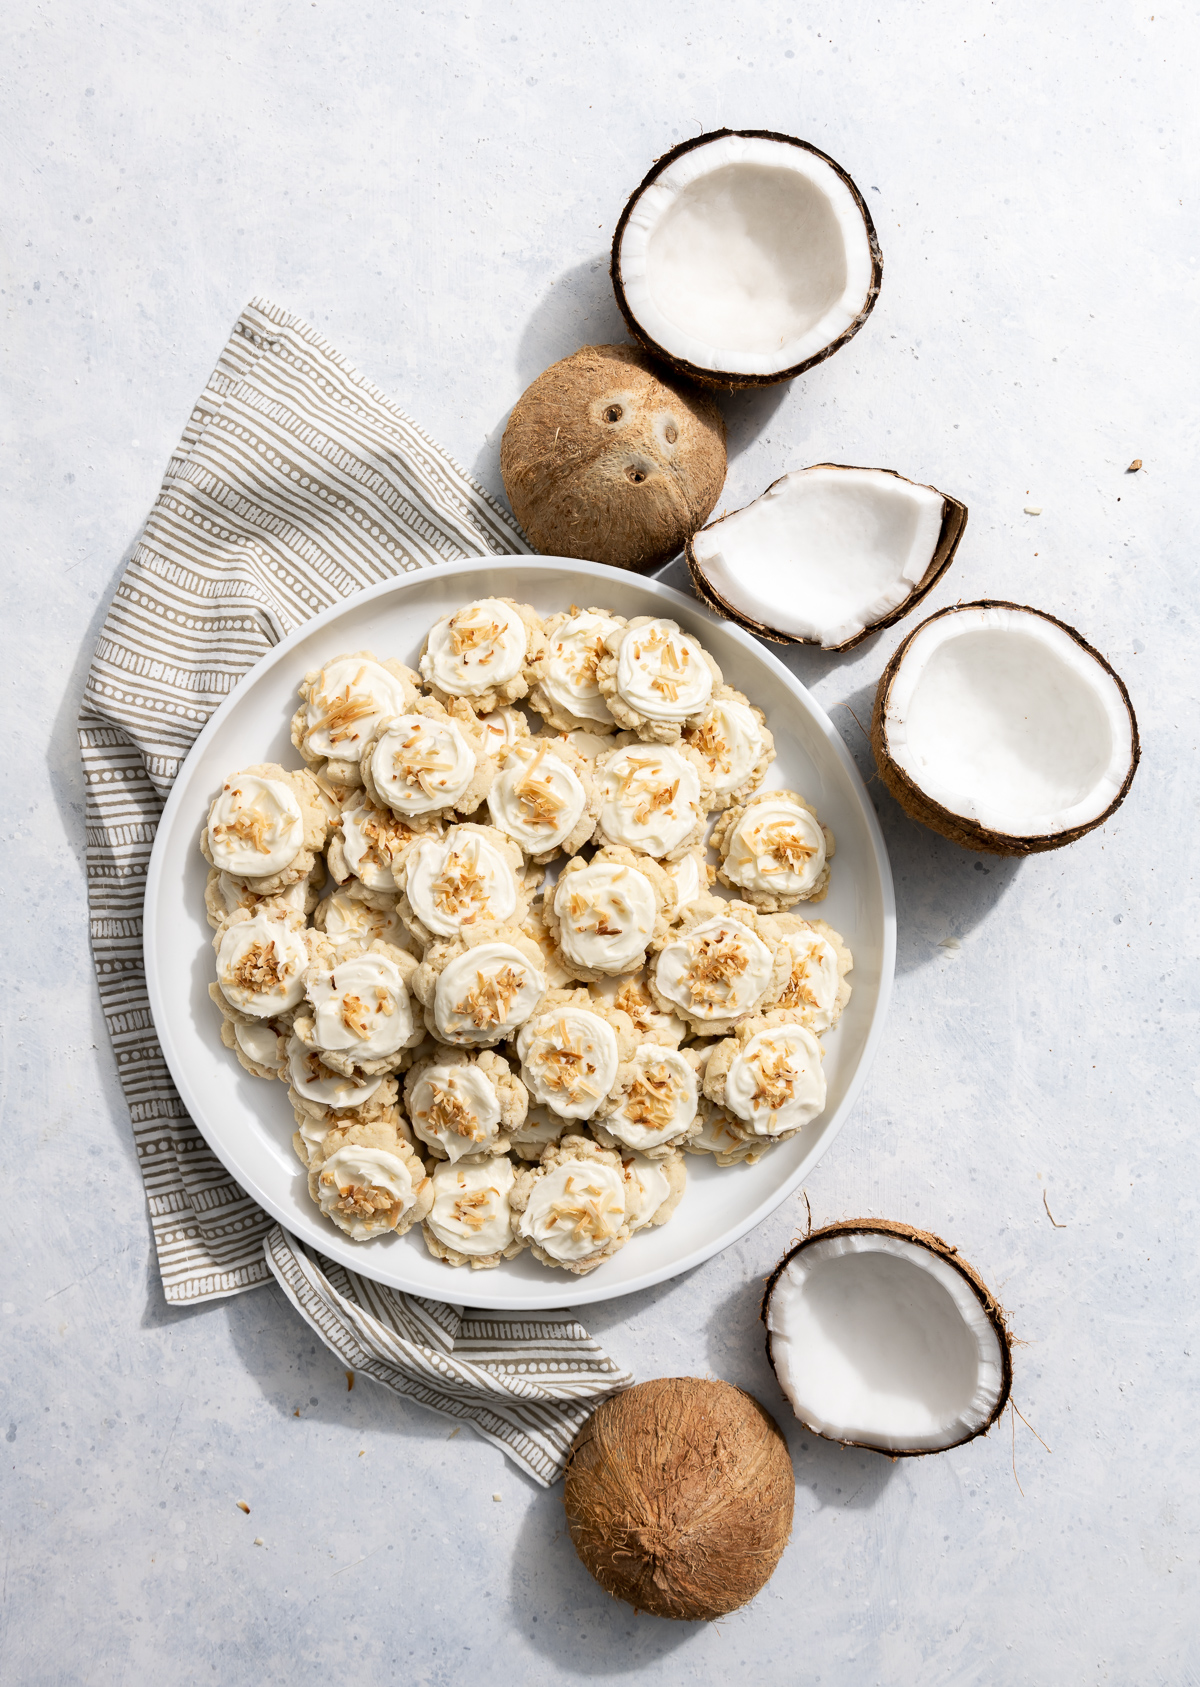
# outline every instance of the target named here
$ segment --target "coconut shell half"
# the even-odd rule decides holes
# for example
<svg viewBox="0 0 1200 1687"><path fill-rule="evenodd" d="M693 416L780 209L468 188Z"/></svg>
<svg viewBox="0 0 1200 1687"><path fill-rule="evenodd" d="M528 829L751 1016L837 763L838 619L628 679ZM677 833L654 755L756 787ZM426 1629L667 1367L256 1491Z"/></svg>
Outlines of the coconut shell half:
<svg viewBox="0 0 1200 1687"><path fill-rule="evenodd" d="M767 1329L767 1356L784 1392L804 1427L827 1439L901 1458L944 1451L987 1433L1007 1405L1012 1385L1011 1342L1003 1309L976 1271L938 1236L895 1221L852 1218L812 1232L785 1255L767 1280L761 1314Z"/></svg>

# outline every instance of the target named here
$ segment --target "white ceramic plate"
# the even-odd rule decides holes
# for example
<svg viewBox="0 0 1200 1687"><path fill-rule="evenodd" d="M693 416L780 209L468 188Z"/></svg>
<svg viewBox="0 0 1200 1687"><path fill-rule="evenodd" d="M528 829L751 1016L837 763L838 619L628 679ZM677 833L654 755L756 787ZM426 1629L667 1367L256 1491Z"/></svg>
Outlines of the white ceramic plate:
<svg viewBox="0 0 1200 1687"><path fill-rule="evenodd" d="M881 831L864 787L836 730L800 683L755 639L669 586L581 561L521 557L447 565L383 583L307 622L247 674L201 733L178 776L160 824L149 869L144 938L150 1001L167 1063L190 1114L215 1153L246 1190L288 1230L350 1268L396 1288L437 1299L460 1298L478 1307L513 1310L572 1306L631 1293L681 1273L734 1242L794 1190L831 1144L861 1089L881 1033L893 976L895 937L893 886ZM820 1118L753 1167L718 1168L709 1156L686 1156L689 1189L668 1225L636 1235L618 1255L585 1278L540 1266L528 1253L487 1272L454 1271L430 1256L418 1232L355 1245L313 1206L291 1145L294 1123L286 1086L248 1075L219 1041L219 1016L207 993L214 963L203 893L208 870L197 845L209 804L227 773L256 762L297 763L288 728L303 673L336 652L367 648L414 664L432 621L474 597L510 595L548 614L572 604L607 606L624 615L667 614L701 638L730 682L764 710L778 753L767 783L801 791L836 834L830 895L815 911L844 935L854 955L853 995L837 1029L827 1037L828 1108Z"/></svg>

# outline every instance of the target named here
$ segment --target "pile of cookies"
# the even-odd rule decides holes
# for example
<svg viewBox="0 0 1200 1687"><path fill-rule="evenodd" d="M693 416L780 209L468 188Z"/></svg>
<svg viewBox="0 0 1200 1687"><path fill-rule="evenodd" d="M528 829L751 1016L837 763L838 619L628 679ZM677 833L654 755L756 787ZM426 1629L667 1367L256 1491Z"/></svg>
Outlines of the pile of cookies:
<svg viewBox="0 0 1200 1687"><path fill-rule="evenodd" d="M684 1152L711 1156L720 1167L753 1161L817 1117L826 1104L822 1041L848 1000L851 957L838 933L791 910L825 897L835 840L800 793L762 788L776 750L762 712L729 685L699 641L670 620L571 607L546 619L510 599L484 598L441 617L429 631L417 671L366 650L335 656L304 676L290 733L303 767L259 764L231 773L213 802L199 844L211 868L205 897L214 939L222 1041L255 1077L287 1083L310 1194L326 1217L357 1242L420 1228L430 1252L450 1266L492 1267L528 1248L542 1264L584 1274L676 1210L686 1184Z"/></svg>

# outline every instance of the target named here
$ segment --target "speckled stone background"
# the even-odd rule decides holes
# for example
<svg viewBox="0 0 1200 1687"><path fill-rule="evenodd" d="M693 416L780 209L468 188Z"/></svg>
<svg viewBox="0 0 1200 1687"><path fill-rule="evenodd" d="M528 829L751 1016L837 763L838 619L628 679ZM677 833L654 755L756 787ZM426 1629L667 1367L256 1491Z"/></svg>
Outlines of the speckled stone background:
<svg viewBox="0 0 1200 1687"><path fill-rule="evenodd" d="M458 0L458 5L8 0L0 65L6 156L3 689L12 741L5 756L3 1422L0 1678L6 1683L540 1683L624 1677L652 1683L1176 1683L1200 1675L1197 1334L1196 462L1197 32L1194 9L1096 0L668 4ZM886 256L881 305L850 347L791 386L729 401L731 508L788 468L823 459L888 466L955 492L972 510L960 558L929 606L988 593L1033 603L1075 623L1125 674L1141 721L1145 760L1128 802L1102 834L1018 866L964 854L908 823L873 783L897 879L901 957L889 1030L862 1103L807 1188L816 1220L865 1213L912 1220L953 1240L1007 1302L1019 1338L1015 1399L1046 1447L1019 1421L942 1458L896 1464L789 1432L799 1487L794 1540L765 1594L716 1629L663 1623L608 1601L573 1557L556 1492L539 1492L478 1439L342 1373L271 1289L185 1312L165 1307L87 950L74 715L96 627L185 417L241 305L259 291L304 314L495 490L504 417L532 376L583 342L623 337L606 278L606 244L627 192L674 140L723 123L797 132L843 161L868 196ZM733 1249L658 1291L591 1309L587 1322L637 1374L714 1373L785 1411L762 1356L759 1283L804 1217L793 1202ZM860 722L899 629L840 659L804 652L793 660L870 774Z"/></svg>

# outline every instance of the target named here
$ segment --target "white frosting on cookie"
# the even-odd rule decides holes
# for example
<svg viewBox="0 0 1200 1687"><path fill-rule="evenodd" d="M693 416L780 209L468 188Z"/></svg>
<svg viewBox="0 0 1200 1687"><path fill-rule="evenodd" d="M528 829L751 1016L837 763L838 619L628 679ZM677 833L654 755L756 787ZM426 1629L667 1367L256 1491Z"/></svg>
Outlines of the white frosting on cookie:
<svg viewBox="0 0 1200 1687"><path fill-rule="evenodd" d="M371 755L371 770L377 789L391 807L403 815L420 815L453 805L464 794L476 771L476 755L455 721L412 714L397 717L379 739Z"/></svg>
<svg viewBox="0 0 1200 1687"><path fill-rule="evenodd" d="M376 661L352 655L335 660L321 670L305 708L305 747L312 756L357 762L368 739L382 720L402 714L412 697L411 688Z"/></svg>
<svg viewBox="0 0 1200 1687"><path fill-rule="evenodd" d="M699 1109L700 1129L689 1141L689 1146L715 1154L728 1154L743 1145L743 1138L730 1129L730 1116L727 1110L716 1108L710 1103L702 1103Z"/></svg>
<svg viewBox="0 0 1200 1687"><path fill-rule="evenodd" d="M526 1116L519 1127L512 1131L511 1137L514 1147L542 1149L559 1138L567 1127L567 1121L547 1108L533 1102L528 1108Z"/></svg>
<svg viewBox="0 0 1200 1687"><path fill-rule="evenodd" d="M222 993L234 1008L260 1018L269 1018L297 1005L303 996L305 971L310 959L303 930L269 913L270 904L264 905L247 920L234 922L225 929L217 951L216 976Z"/></svg>
<svg viewBox="0 0 1200 1687"><path fill-rule="evenodd" d="M716 794L727 797L743 785L753 771L763 752L764 742L761 727L750 706L742 701L728 699L714 701L701 726L687 734L687 741L702 757L708 766Z"/></svg>
<svg viewBox="0 0 1200 1687"><path fill-rule="evenodd" d="M285 1056L281 1055L279 1035L270 1024L263 1022L248 1024L236 1022L234 1026L235 1039L242 1052L257 1065L277 1072L282 1071L286 1061Z"/></svg>
<svg viewBox="0 0 1200 1687"><path fill-rule="evenodd" d="M625 1219L625 1183L621 1169L605 1163L570 1159L537 1177L518 1225L519 1234L535 1242L555 1260L576 1262L598 1252L621 1230Z"/></svg>
<svg viewBox="0 0 1200 1687"><path fill-rule="evenodd" d="M526 1023L518 1037L517 1046L522 1065L522 1078L535 1101L570 1119L590 1118L611 1088L617 1073L619 1055L616 1033L607 1020L583 1008L565 1007L541 1014Z"/></svg>
<svg viewBox="0 0 1200 1687"><path fill-rule="evenodd" d="M714 916L675 938L662 949L656 962L655 981L660 993L694 1019L709 1020L732 1018L749 1011L766 990L774 966L771 951L747 926L732 917Z"/></svg>
<svg viewBox="0 0 1200 1687"><path fill-rule="evenodd" d="M791 973L776 1006L802 1011L811 1029L818 1033L831 1027L840 983L837 953L831 944L815 932L803 931L790 934L783 940L792 957Z"/></svg>
<svg viewBox="0 0 1200 1687"><path fill-rule="evenodd" d="M433 1172L434 1202L426 1222L439 1241L455 1251L469 1256L480 1257L500 1252L513 1240L513 1216L509 1201L515 1175L511 1162L507 1158L494 1156L486 1162L458 1167L451 1162L438 1163Z"/></svg>
<svg viewBox="0 0 1200 1687"><path fill-rule="evenodd" d="M350 870L364 885L373 890L394 891L396 886L392 865L392 848L399 850L412 836L410 829L390 811L376 808L363 787L358 787L348 799L342 810L341 825L345 861Z"/></svg>
<svg viewBox="0 0 1200 1687"><path fill-rule="evenodd" d="M564 955L578 966L614 974L631 971L641 960L657 919L657 903L651 882L637 869L611 862L599 862L560 877L554 893L554 908L560 920L560 946Z"/></svg>
<svg viewBox="0 0 1200 1687"><path fill-rule="evenodd" d="M475 833L451 827L443 836L418 839L407 854L407 894L414 913L427 930L443 936L458 936L464 926L482 920L506 923L517 910L518 888L513 868L491 841Z"/></svg>
<svg viewBox="0 0 1200 1687"><path fill-rule="evenodd" d="M767 894L801 896L815 885L826 865L826 841L821 827L813 815L785 798L769 799L750 805L727 838L724 851L724 872L731 882L741 888Z"/></svg>
<svg viewBox="0 0 1200 1687"><path fill-rule="evenodd" d="M708 880L700 859L695 852L689 852L676 862L663 864L665 871L671 876L676 888L675 914L680 915L686 911L708 887Z"/></svg>
<svg viewBox="0 0 1200 1687"><path fill-rule="evenodd" d="M476 1065L447 1064L431 1065L417 1080L407 1097L408 1114L418 1135L423 1141L440 1143L452 1163L464 1155L481 1151L497 1139L501 1116L501 1104L494 1085L486 1074Z"/></svg>
<svg viewBox="0 0 1200 1687"><path fill-rule="evenodd" d="M626 845L658 858L676 848L694 829L703 812L700 806L701 782L697 768L674 747L638 743L617 751L599 773L601 788L600 824L604 834L611 843Z"/></svg>
<svg viewBox="0 0 1200 1687"><path fill-rule="evenodd" d="M322 1212L331 1218L354 1239L360 1240L393 1228L396 1221L414 1205L416 1194L408 1162L386 1150L358 1145L347 1145L336 1150L322 1166L318 1175L318 1203Z"/></svg>
<svg viewBox="0 0 1200 1687"><path fill-rule="evenodd" d="M356 1061L378 1060L393 1054L410 1039L413 1028L411 1001L401 973L395 962L384 954L368 952L339 962L330 970L310 968L306 981L307 996L313 1007L314 1040L320 1049L352 1052Z"/></svg>
<svg viewBox="0 0 1200 1687"><path fill-rule="evenodd" d="M729 1111L751 1126L757 1136L772 1136L801 1127L821 1113L826 1103L826 1083L822 1068L821 1049L814 1034L800 1025L781 1025L758 1032L732 1060L725 1082L725 1103Z"/></svg>
<svg viewBox="0 0 1200 1687"><path fill-rule="evenodd" d="M514 839L527 854L538 854L560 846L575 829L587 805L587 796L578 775L549 747L549 740L526 741L514 747L505 757L487 800L493 824Z"/></svg>
<svg viewBox="0 0 1200 1687"><path fill-rule="evenodd" d="M370 1099L383 1081L382 1077L353 1079L332 1071L321 1061L319 1053L308 1049L297 1037L293 1036L288 1040L288 1073L292 1086L300 1097L336 1111L358 1107Z"/></svg>
<svg viewBox="0 0 1200 1687"><path fill-rule="evenodd" d="M480 695L505 684L519 675L525 659L528 636L524 621L511 606L491 597L475 601L438 620L430 630L425 650L420 659L421 676L447 694L466 697Z"/></svg>
<svg viewBox="0 0 1200 1687"><path fill-rule="evenodd" d="M582 720L590 720L611 725L613 719L596 680L597 659L603 652L604 640L622 625L612 617L583 610L562 622L550 638L547 653L541 664L541 688L553 705Z"/></svg>
<svg viewBox="0 0 1200 1687"><path fill-rule="evenodd" d="M489 755L496 756L502 755L523 737L528 736L527 722L517 709L506 706L476 717L478 723L485 733L485 747Z"/></svg>
<svg viewBox="0 0 1200 1687"><path fill-rule="evenodd" d="M627 633L620 643L616 680L617 695L631 708L653 721L680 722L702 710L713 692L713 674L697 640L684 633L669 620L658 619Z"/></svg>
<svg viewBox="0 0 1200 1687"><path fill-rule="evenodd" d="M252 773L238 773L228 779L210 807L208 818L208 845L213 865L223 872L249 877L265 878L285 870L303 846L304 824L299 802L289 782Z"/></svg>
<svg viewBox="0 0 1200 1687"><path fill-rule="evenodd" d="M403 949L411 949L411 939L393 904L379 908L354 895L350 889L343 887L334 891L321 905L325 933L333 943L353 940L368 946L375 940L383 940Z"/></svg>
<svg viewBox="0 0 1200 1687"><path fill-rule="evenodd" d="M245 888L226 873L221 871L217 878L217 891L226 913L230 914L241 908L253 909L264 899L258 894ZM311 874L306 876L270 898L273 903L279 904L304 916L306 912L307 898Z"/></svg>
<svg viewBox="0 0 1200 1687"><path fill-rule="evenodd" d="M522 951L502 941L476 945L448 963L436 982L433 1012L438 1037L445 1042L465 1044L491 1044L511 1034L530 1016L546 988L544 975Z"/></svg>
<svg viewBox="0 0 1200 1687"><path fill-rule="evenodd" d="M603 1128L631 1148L643 1150L658 1146L684 1133L697 1115L698 1087L695 1069L680 1051L653 1044L642 1044L635 1052L631 1063L634 1071L626 1092L616 1110L602 1120Z"/></svg>
<svg viewBox="0 0 1200 1687"><path fill-rule="evenodd" d="M623 1170L626 1187L626 1208L631 1234L644 1227L667 1199L670 1193L670 1182L660 1162L647 1160L634 1154L623 1162Z"/></svg>

